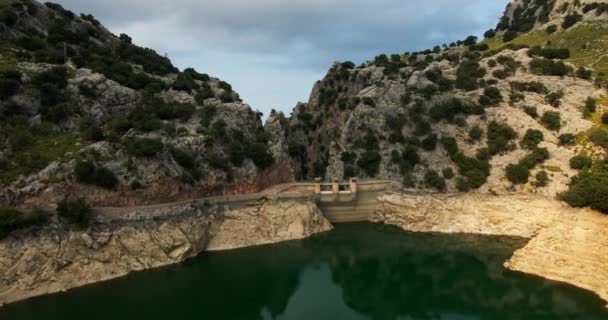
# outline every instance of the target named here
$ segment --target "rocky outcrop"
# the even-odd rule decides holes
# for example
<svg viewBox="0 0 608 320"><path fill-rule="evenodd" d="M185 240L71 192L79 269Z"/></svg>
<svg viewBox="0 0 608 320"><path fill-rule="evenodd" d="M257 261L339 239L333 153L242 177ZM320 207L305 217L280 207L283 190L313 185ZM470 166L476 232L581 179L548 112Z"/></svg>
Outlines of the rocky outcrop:
<svg viewBox="0 0 608 320"><path fill-rule="evenodd" d="M510 195L498 196L474 194L460 195L444 195L388 194L379 198L380 204L373 220L398 226L405 230L420 232L458 233L513 236L531 239L528 244L516 252L504 265L509 269L569 283L593 291L608 302L608 233L608 216L586 209L573 209L551 198L529 195Z"/></svg>
<svg viewBox="0 0 608 320"><path fill-rule="evenodd" d="M327 231L332 228L313 203L289 201L284 202L266 201L259 205L240 209L231 209L230 204L223 206L209 206L204 204L192 203L132 209L108 209L96 211L94 224L86 229L71 229L56 223L47 228L15 233L0 242L0 305L39 295L68 290L75 287L123 276L129 273L178 263L207 250L229 249L271 243L307 237L313 234Z"/></svg>

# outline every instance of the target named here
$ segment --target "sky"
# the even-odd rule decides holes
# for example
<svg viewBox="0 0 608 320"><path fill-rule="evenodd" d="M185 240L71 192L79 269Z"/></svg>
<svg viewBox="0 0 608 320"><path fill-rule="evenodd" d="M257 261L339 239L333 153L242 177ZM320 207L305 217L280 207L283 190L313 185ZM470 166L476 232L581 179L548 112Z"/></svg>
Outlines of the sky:
<svg viewBox="0 0 608 320"><path fill-rule="evenodd" d="M389 54L429 49L436 45L461 40L472 34L481 37L484 31L495 26L509 1L505 0L213 0L105 0L101 1L53 0L76 13L91 13L115 34L125 33L131 36L135 44L153 49L168 56L179 69L193 67L198 71L229 82L245 102L267 115L272 108L289 114L298 101L306 102L314 83L322 78L335 61L354 61L357 65L383 53Z"/></svg>

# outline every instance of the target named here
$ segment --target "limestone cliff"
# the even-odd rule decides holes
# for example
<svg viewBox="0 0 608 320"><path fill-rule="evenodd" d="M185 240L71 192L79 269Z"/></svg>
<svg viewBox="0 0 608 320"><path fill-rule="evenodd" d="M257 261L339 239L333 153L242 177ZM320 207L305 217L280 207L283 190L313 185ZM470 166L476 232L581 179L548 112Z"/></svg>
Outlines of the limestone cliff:
<svg viewBox="0 0 608 320"><path fill-rule="evenodd" d="M123 276L132 272L178 263L207 250L229 249L303 238L321 232L329 231L332 227L313 203L288 201L283 202L267 201L257 206L231 209L230 205L220 206L210 206L203 203L191 203L133 209L107 209L96 212L94 223L88 229L72 229L56 224L37 230L17 232L0 241L0 305L39 295L68 290L75 287Z"/></svg>

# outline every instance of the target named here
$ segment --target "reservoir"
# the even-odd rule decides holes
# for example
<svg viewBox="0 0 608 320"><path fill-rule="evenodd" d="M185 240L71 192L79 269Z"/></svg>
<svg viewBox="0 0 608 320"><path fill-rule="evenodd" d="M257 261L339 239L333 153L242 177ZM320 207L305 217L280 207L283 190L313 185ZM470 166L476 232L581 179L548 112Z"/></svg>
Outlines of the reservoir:
<svg viewBox="0 0 608 320"><path fill-rule="evenodd" d="M565 284L506 270L501 264L528 240L520 238L412 233L379 224L338 224L333 231L304 240L223 252L205 253L180 265L132 274L126 277L57 294L33 299L0 308L0 320L58 320L215 319L265 319L445 319L449 320L482 319L608 319L607 304L593 293Z"/></svg>

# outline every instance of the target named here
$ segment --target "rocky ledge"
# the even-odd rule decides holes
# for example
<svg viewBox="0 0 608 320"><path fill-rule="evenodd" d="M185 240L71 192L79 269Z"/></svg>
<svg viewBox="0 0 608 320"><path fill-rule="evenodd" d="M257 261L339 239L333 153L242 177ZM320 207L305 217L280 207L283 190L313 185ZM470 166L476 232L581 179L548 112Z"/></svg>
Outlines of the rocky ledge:
<svg viewBox="0 0 608 320"><path fill-rule="evenodd" d="M373 218L374 221L398 226L407 231L421 232L464 233L513 236L529 238L528 244L516 252L504 265L508 269L568 283L594 292L608 302L608 221L608 216L590 210L571 208L552 198L530 195L503 195L499 196L475 194L447 195L386 194L381 196L377 210Z"/></svg>
<svg viewBox="0 0 608 320"><path fill-rule="evenodd" d="M80 286L119 277L134 272L179 263L204 251L236 248L304 238L314 234L331 230L332 226L323 216L314 203L303 201L282 201L268 200L253 206L242 206L238 209L231 209L229 205L211 206L201 203L189 203L132 209L105 209L96 211L94 221L88 229L70 229L58 224L39 230L31 230L13 234L0 242L0 305L40 295L63 291Z"/></svg>

